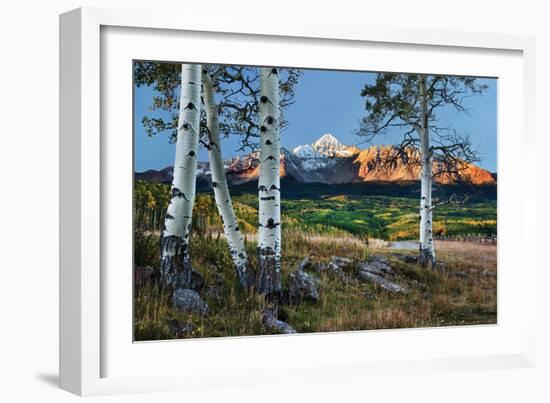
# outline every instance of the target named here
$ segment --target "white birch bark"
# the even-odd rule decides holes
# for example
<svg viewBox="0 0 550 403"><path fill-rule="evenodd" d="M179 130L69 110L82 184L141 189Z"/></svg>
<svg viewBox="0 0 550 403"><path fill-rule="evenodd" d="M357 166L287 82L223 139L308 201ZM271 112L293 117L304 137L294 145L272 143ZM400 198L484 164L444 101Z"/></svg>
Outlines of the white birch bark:
<svg viewBox="0 0 550 403"><path fill-rule="evenodd" d="M281 290L280 276L281 258L281 225L280 202L280 149L279 126L280 113L279 108L279 81L277 68L260 68L260 101L259 112L260 134L260 166L259 185L259 230L258 237L259 269L257 279L257 292L269 296L277 296Z"/></svg>
<svg viewBox="0 0 550 403"><path fill-rule="evenodd" d="M180 104L173 179L171 190L171 199L166 214L161 239L161 251L160 266L161 278L164 285L171 288L192 288L192 271L190 263L189 248L193 207L195 198L197 158L200 119L201 65L193 64L183 64L181 74L181 87Z"/></svg>
<svg viewBox="0 0 550 403"><path fill-rule="evenodd" d="M203 87L203 95L206 114L208 133L208 138L206 141L206 147L208 151L212 181L215 199L218 211L223 223L224 231L230 252L236 268L240 283L244 289L248 289L254 285L254 279L253 272L249 263L242 232L240 230L236 216L233 207L227 181L221 149L221 144L219 132L219 125L218 108L215 99L214 87L211 78L207 71L202 71Z"/></svg>
<svg viewBox="0 0 550 403"><path fill-rule="evenodd" d="M421 147L421 171L420 175L421 183L421 193L420 208L419 261L422 266L432 266L435 262L435 252L433 240L432 225L432 158L431 154L428 115L427 87L426 80L426 76L420 74L419 79L420 111L421 115L421 125L419 132Z"/></svg>

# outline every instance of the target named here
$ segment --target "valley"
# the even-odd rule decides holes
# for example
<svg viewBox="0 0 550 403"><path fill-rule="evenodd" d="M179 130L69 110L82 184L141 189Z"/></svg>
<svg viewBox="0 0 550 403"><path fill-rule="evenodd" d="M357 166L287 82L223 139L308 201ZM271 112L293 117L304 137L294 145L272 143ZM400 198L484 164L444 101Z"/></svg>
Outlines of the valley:
<svg viewBox="0 0 550 403"><path fill-rule="evenodd" d="M418 213L417 184L396 185L386 184L360 184L343 194L340 187L310 184L299 186L294 183L287 188L284 181L282 187L283 200L281 205L283 228L309 235L351 236L365 241L371 238L392 241L418 239ZM494 194L485 189L457 188L451 189L463 199L465 194L472 194L465 205L446 204L436 207L434 214L434 233L436 237L474 235L497 236L497 203ZM148 230L160 230L162 225L162 216L168 203L170 189L169 185L154 182L136 181L135 201L138 211L138 221ZM241 230L245 234L256 234L258 213L257 208L257 190L253 183L232 187L234 208ZM205 189L198 193L194 216L201 232L223 233L222 223L218 215L212 193Z"/></svg>

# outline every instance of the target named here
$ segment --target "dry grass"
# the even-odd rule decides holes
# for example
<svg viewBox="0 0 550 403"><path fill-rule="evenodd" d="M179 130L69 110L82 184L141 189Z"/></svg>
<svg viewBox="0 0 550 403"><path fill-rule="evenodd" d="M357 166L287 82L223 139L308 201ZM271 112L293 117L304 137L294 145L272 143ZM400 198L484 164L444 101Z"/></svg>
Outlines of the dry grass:
<svg viewBox="0 0 550 403"><path fill-rule="evenodd" d="M321 332L355 330L402 328L496 323L496 246L451 242L436 242L437 258L447 268L442 271L430 271L405 262L403 256L414 252L375 247L368 248L361 242L317 237L307 238L297 233L286 232L283 237L283 286L288 275L307 254L317 261L326 263L334 255L349 257L356 261L363 261L373 254L386 255L396 273L393 280L409 289L406 294L391 294L369 283L363 284L352 281L347 284L326 274L319 275L320 300L315 303L305 303L295 306L281 306L278 312L299 332ZM224 239L192 239L193 266L204 274L207 285L215 284L217 278L221 276L224 285L217 297L201 292L211 309L211 315L206 318L183 315L171 307L167 295L152 284L136 289L135 320L135 340L153 340L175 338L169 323L175 321L192 325L193 330L181 337L206 337L268 334L261 322L261 313L266 304L262 297L244 293L240 291ZM255 264L255 242L249 242L248 249L253 264ZM159 242L152 237L148 242ZM365 297L368 292L373 298Z"/></svg>
<svg viewBox="0 0 550 403"><path fill-rule="evenodd" d="M438 257L447 260L451 260L456 265L463 267L486 269L496 274L497 266L497 245L468 242L440 241L435 241L435 247L438 253Z"/></svg>

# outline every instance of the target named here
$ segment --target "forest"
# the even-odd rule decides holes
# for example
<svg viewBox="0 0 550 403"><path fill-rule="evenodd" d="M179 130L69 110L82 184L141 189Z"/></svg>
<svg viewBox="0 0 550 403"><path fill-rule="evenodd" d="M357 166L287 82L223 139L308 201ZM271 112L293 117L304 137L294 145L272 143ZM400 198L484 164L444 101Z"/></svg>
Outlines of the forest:
<svg viewBox="0 0 550 403"><path fill-rule="evenodd" d="M402 134L401 140L371 170L419 169L418 180L402 183L343 184L332 187L317 183L297 184L281 175L281 133L290 123L284 113L292 103L302 71L293 69L145 62L136 62L133 73L136 85L154 88L157 95L151 99L151 110L170 111L171 119L144 116L141 123L151 137L167 132L174 147L172 184L135 179L134 190L134 337L136 341L187 338L485 324L496 323L496 270L497 216L496 186L474 187L462 183L462 172L481 159L470 139L450 127L441 127L437 112L444 106L466 113L463 97L481 94L486 88L471 77L378 73L375 81L357 89L364 101L365 113L357 129L357 136L371 141L391 128ZM238 136L243 147L258 154L258 180L239 186L229 182L221 139ZM205 189L196 187L199 149L208 151L210 186ZM448 183L442 187L436 181L444 175Z"/></svg>
<svg viewBox="0 0 550 403"><path fill-rule="evenodd" d="M281 205L282 214L285 218L285 227L310 235L350 237L367 240L372 238L390 241L410 240L418 238L418 203L414 197L379 195L358 195L352 194L326 195L322 198L312 197L282 198ZM455 238L462 236L496 238L496 201L489 198L480 198L458 208L454 205L442 206L434 221L433 227L436 236ZM170 185L139 180L135 182L134 200L136 230L160 232L170 197ZM211 192L201 192L196 196L192 224L195 235L204 236L212 234L217 237L223 233L223 225L216 208L215 200ZM257 201L254 193L237 189L233 198L233 205L241 232L252 240L257 233Z"/></svg>

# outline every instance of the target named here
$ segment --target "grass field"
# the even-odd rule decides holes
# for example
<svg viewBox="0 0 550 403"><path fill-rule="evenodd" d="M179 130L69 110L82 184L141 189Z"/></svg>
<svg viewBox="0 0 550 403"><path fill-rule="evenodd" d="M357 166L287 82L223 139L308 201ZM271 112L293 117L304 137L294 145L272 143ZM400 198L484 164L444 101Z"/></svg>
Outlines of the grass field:
<svg viewBox="0 0 550 403"><path fill-rule="evenodd" d="M316 278L320 301L279 306L279 318L287 322L299 332L316 332L484 324L497 323L496 303L496 245L443 241L436 242L437 259L443 269L432 271L424 269L404 258L418 254L413 250L397 250L384 247L377 240L413 240L418 238L418 202L415 197L360 194L328 194L315 198L306 198L298 194L282 200L283 243L282 280L284 288L290 274L306 256L318 263L327 263L334 255L349 258L355 263L364 261L375 254L385 256L394 270L392 280L409 291L402 294L389 293L372 283L361 283L355 280L344 282L328 273L309 273ZM194 215L194 235L191 242L192 266L205 277L205 286L199 293L210 307L211 315L204 317L184 314L171 306L169 295L153 281L135 287L135 337L137 341L195 337L212 337L268 334L261 321L262 312L268 305L261 296L246 294L240 290L211 193L198 193ZM485 234L496 235L496 200L489 198L476 198L462 206L450 205L439 206L434 212L434 233L441 235ZM160 196L136 205L142 208L142 223L157 223L147 228L135 228L135 266L149 266L158 272L159 252L159 232L157 227L166 205L159 201L168 190L168 186L156 184L150 189L141 182L142 194L155 193ZM256 268L257 193L237 192L233 200L240 227L244 233L252 266ZM156 214L151 221L144 212L146 207Z"/></svg>
<svg viewBox="0 0 550 403"><path fill-rule="evenodd" d="M408 289L408 293L395 295L383 290L372 284L353 281L345 283L324 273L317 276L320 301L280 307L279 316L301 333L314 332L487 324L496 323L496 246L450 242L437 242L438 257L447 269L443 271L431 271L403 262L404 255L416 253L409 251L368 248L357 242L348 242L344 239L335 242L329 237L312 241L295 233L285 233L283 249L283 286L291 270L295 269L304 256L310 256L314 261L326 262L334 255L351 257L354 261L362 261L374 254L386 256L395 271L395 281ZM192 247L193 267L204 275L207 286L201 294L210 307L211 316L205 317L183 314L169 304L169 295L152 282L135 289L135 340L155 340L182 337L213 337L270 334L261 324L261 313L268 304L259 295L247 295L240 290L224 239L193 238ZM152 252L144 263L155 265L158 260L157 235L150 235L146 240ZM189 331L184 334L175 334L172 323L184 324ZM252 263L256 264L254 243L250 241L248 248Z"/></svg>
<svg viewBox="0 0 550 403"><path fill-rule="evenodd" d="M391 240L418 239L419 202L417 195L413 190L418 187L391 185L381 188L385 193L394 188L396 194L404 194L399 196L382 194L359 194L369 186L351 187L348 193L332 194L338 185L331 189L323 185L301 184L313 192L306 197L299 187L291 187L292 192L282 199L282 220L285 228L298 230L305 234L353 236L360 239L373 238ZM483 191L473 191L469 194L468 189L446 189L445 193L434 198L444 200L452 192L456 192L461 200L465 194L473 195L469 201L462 205L448 204L437 206L434 210L434 218L433 231L436 236L452 236L472 234L489 235L497 235L497 207L495 187ZM136 182L136 206L153 205L151 212L156 212L155 228L161 228L163 216L169 197L169 185L140 181ZM257 191L238 189L233 196L234 207L244 233L255 234L257 226ZM194 217L207 218L204 222L196 223L201 231L222 231L222 225L217 213L212 192L199 192Z"/></svg>
<svg viewBox="0 0 550 403"><path fill-rule="evenodd" d="M304 199L282 200L283 225L288 228L300 230L306 234L343 235L352 235L362 238L378 238L392 241L418 238L418 210L419 204L416 199L404 197L378 196L337 195L316 199ZM493 235L497 234L496 217L496 200L486 200L468 203L462 206L451 204L438 206L434 211L434 233L440 235L457 235L474 234ZM235 197L236 205L247 205L249 209L237 208L237 214L241 220L253 228L257 215L255 195L249 194Z"/></svg>

